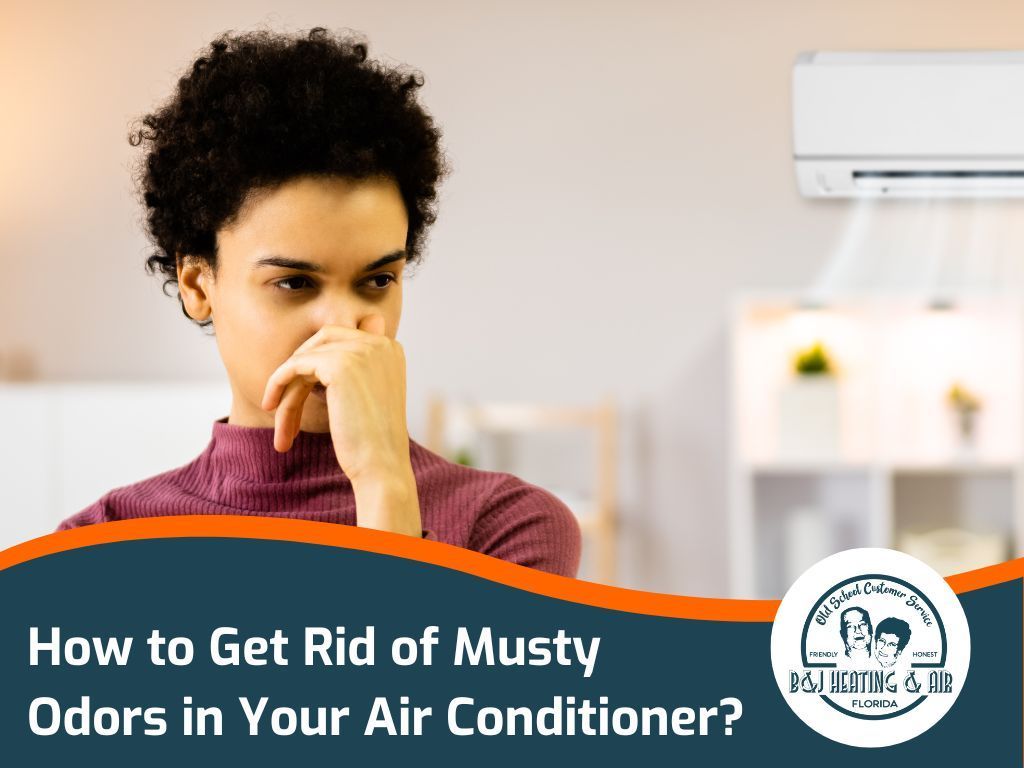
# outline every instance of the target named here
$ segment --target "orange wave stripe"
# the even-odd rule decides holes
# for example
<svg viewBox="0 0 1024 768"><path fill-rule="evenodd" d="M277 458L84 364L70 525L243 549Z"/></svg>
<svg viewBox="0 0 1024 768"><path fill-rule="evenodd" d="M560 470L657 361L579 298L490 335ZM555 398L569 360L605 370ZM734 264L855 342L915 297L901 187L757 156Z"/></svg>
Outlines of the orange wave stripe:
<svg viewBox="0 0 1024 768"><path fill-rule="evenodd" d="M623 588L556 575L521 566L452 545L379 530L305 520L219 514L154 517L104 523L43 535L0 552L0 570L53 554L90 546L143 539L207 537L273 540L324 545L395 556L452 569L535 594L600 608L661 617L738 622L772 622L781 601L691 597ZM960 593L1000 583L1024 576L1024 558L946 578L955 592Z"/></svg>

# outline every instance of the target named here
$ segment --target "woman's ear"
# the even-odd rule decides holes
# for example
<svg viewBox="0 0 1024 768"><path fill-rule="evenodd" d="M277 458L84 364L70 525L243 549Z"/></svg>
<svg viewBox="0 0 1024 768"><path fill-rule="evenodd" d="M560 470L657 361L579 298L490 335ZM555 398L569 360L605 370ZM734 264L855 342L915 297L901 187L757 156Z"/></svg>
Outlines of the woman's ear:
<svg viewBox="0 0 1024 768"><path fill-rule="evenodd" d="M205 260L176 253L176 261L179 292L187 314L193 319L199 321L206 321L212 313L212 309L207 291L209 283L209 271Z"/></svg>

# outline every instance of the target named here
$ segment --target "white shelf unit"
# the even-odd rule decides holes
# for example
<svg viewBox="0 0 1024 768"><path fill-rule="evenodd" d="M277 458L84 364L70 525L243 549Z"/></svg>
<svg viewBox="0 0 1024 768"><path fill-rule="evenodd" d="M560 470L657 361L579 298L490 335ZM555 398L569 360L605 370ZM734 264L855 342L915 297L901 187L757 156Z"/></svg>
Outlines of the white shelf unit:
<svg viewBox="0 0 1024 768"><path fill-rule="evenodd" d="M799 294L747 294L735 299L731 332L730 537L731 594L742 598L780 598L798 574L819 559L839 550L860 546L911 547L912 537L952 528L987 544L972 557L934 557L931 563L945 575L1024 555L1024 450L1024 313L1019 299L973 297L936 309L911 299L852 297L816 307L801 307ZM792 447L814 443L784 438L783 432L794 428L780 416L785 389L793 387L792 359L797 351L820 339L836 365L836 433L829 449L807 447L802 455ZM971 442L965 444L945 394L956 381L983 400ZM996 553L979 563L978 552Z"/></svg>
<svg viewBox="0 0 1024 768"><path fill-rule="evenodd" d="M508 471L555 494L576 514L583 538L579 579L615 584L618 569L617 536L619 526L616 495L616 459L618 448L618 415L614 399L608 394L598 406L570 406L535 403L487 402L470 401L434 395L430 398L426 447L452 461L458 448L472 448L476 467L493 471ZM541 468L535 464L529 472L515 467L514 450L508 438L550 437L553 431L589 439L591 450L577 469L589 469L590 480L578 485L553 480L560 475L569 481L564 470L582 455L579 445L562 444L562 454L538 454L548 470L556 470L544 480L534 474ZM495 453L487 452L485 437L497 438Z"/></svg>

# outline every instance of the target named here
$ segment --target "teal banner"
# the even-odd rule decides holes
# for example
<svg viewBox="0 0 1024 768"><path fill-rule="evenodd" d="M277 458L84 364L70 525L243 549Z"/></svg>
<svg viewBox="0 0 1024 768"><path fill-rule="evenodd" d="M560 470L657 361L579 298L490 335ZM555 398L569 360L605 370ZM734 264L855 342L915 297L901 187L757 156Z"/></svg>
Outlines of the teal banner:
<svg viewBox="0 0 1024 768"><path fill-rule="evenodd" d="M904 766L915 760L940 765L974 764L1020 766L1022 753L1022 588L1020 578L958 595L971 628L970 672L953 707L936 725L910 741L874 750L843 745L817 734L792 712L775 682L770 651L772 623L677 619L609 609L536 594L460 571L391 555L323 545L239 538L166 538L106 543L42 556L0 570L0 747L6 765L179 765L384 764L441 760L450 765L619 764L737 765L763 759L797 765Z"/></svg>

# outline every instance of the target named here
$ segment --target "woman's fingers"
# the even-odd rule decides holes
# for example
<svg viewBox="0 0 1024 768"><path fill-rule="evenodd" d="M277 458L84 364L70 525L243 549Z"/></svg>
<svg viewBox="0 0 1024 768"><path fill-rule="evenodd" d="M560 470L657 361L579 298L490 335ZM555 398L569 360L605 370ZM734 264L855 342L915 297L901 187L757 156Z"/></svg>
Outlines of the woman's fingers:
<svg viewBox="0 0 1024 768"><path fill-rule="evenodd" d="M374 335L386 335L386 322L384 316L379 313L373 313L361 319L356 329L345 326L333 325L325 325L305 341L296 349L295 353L303 352L313 348L322 343L334 340L359 339L367 334Z"/></svg>
<svg viewBox="0 0 1024 768"><path fill-rule="evenodd" d="M274 443L275 449L282 453L289 450L301 427L301 420L305 402L315 386L322 383L326 387L332 379L332 364L337 358L339 346L353 347L357 345L333 343L302 354L294 354L273 373L268 381L261 405L266 410L276 409Z"/></svg>
<svg viewBox="0 0 1024 768"><path fill-rule="evenodd" d="M361 319L358 325L358 330L375 335L384 335L386 330L385 318L381 314L375 313Z"/></svg>
<svg viewBox="0 0 1024 768"><path fill-rule="evenodd" d="M261 404L263 410L272 410L277 407L285 389L293 378L300 376L305 377L311 385L322 383L325 387L330 386L344 351L356 353L367 351L367 341L370 337L364 333L361 339L338 340L323 344L315 349L295 353L283 363L272 373L267 383Z"/></svg>
<svg viewBox="0 0 1024 768"><path fill-rule="evenodd" d="M382 344L390 342L385 334L386 326L384 317L377 312L360 319L358 329L341 326L324 326L308 339L283 363L269 377L261 403L263 410L276 410L274 444L276 450L284 452L290 449L300 429L305 401L318 383L328 388L334 380L345 375L344 370L351 361L346 354L364 355L380 353Z"/></svg>
<svg viewBox="0 0 1024 768"><path fill-rule="evenodd" d="M275 415L274 448L280 452L284 452L290 449L300 429L304 403L315 385L298 376L292 380L286 387Z"/></svg>
<svg viewBox="0 0 1024 768"><path fill-rule="evenodd" d="M319 381L316 370L317 359L308 353L304 355L294 354L272 373L267 383L261 404L264 410L272 410L279 406L285 390L296 377L305 377L312 380L313 385Z"/></svg>

